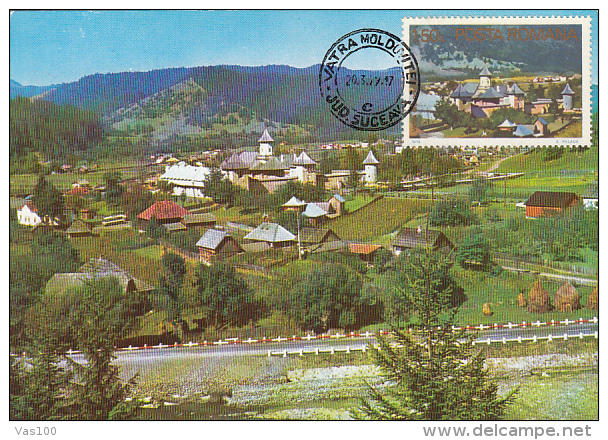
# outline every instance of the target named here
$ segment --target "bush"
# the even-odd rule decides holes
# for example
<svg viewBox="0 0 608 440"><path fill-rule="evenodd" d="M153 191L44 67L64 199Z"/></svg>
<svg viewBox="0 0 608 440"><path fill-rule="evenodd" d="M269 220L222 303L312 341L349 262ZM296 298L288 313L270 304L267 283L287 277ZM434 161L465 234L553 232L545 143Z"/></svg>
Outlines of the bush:
<svg viewBox="0 0 608 440"><path fill-rule="evenodd" d="M454 201L442 201L437 203L429 216L429 224L432 226L466 226L478 223L479 221L477 215L472 210L467 201L461 199Z"/></svg>

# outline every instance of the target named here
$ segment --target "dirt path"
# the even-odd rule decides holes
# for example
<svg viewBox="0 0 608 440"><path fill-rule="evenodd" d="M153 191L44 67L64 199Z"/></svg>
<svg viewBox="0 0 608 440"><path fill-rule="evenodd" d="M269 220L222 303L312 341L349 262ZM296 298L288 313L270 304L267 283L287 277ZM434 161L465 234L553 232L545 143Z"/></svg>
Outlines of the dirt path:
<svg viewBox="0 0 608 440"><path fill-rule="evenodd" d="M494 163L491 167L486 170L486 172L491 172L497 169L504 160L512 158L512 157L516 157L517 155L513 156L509 156L501 159Z"/></svg>

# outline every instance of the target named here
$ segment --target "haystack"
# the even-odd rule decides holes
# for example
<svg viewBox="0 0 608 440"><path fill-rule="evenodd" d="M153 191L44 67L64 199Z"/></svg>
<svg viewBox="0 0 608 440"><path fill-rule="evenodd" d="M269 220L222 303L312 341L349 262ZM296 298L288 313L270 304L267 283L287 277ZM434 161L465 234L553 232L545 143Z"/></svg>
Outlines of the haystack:
<svg viewBox="0 0 608 440"><path fill-rule="evenodd" d="M593 310L597 310L598 308L598 285L596 285L596 286L592 291L589 296L587 302L587 308Z"/></svg>
<svg viewBox="0 0 608 440"><path fill-rule="evenodd" d="M493 314L493 312L489 303L484 303L483 305L482 312L484 316L492 316Z"/></svg>
<svg viewBox="0 0 608 440"><path fill-rule="evenodd" d="M580 296L577 290L567 281L556 291L555 297L555 308L559 311L566 312L570 312L581 308L580 301Z"/></svg>
<svg viewBox="0 0 608 440"><path fill-rule="evenodd" d="M519 307L523 307L522 308L527 306L527 301L525 297L523 290L522 292L520 292L517 298L517 303Z"/></svg>
<svg viewBox="0 0 608 440"><path fill-rule="evenodd" d="M528 294L527 300L528 306L528 311L534 313L545 313L551 310L552 308L550 297L548 293L541 284L540 280L536 280L532 288Z"/></svg>

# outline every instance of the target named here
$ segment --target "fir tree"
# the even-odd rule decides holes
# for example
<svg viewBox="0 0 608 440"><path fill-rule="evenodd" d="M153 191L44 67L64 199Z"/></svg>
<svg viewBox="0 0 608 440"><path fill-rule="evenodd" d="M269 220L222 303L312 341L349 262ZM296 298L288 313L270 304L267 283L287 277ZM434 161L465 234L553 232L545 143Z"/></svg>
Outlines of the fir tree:
<svg viewBox="0 0 608 440"><path fill-rule="evenodd" d="M44 175L41 174L33 190L33 202L43 223L52 224L55 219L62 214L64 206L64 202L60 191L51 183L46 181Z"/></svg>
<svg viewBox="0 0 608 440"><path fill-rule="evenodd" d="M115 348L118 343L128 332L133 330L136 322L132 315L134 298L123 295L122 289L116 278L93 280L76 290L80 299L72 314L70 319L77 343L87 362L82 364L70 361L75 377L70 386L70 397L74 403L73 417L80 420L126 420L136 418L137 401L125 402L136 381L136 375L124 384L119 376L119 367L113 364Z"/></svg>
<svg viewBox="0 0 608 440"><path fill-rule="evenodd" d="M364 401L362 407L355 410L353 415L360 419L393 420L498 420L503 418L507 406L513 403L517 389L502 397L498 396L498 386L489 376L489 372L484 367L484 355L473 344L475 336L452 330L456 308L450 308L452 289L441 276L451 263L444 257L428 250L422 253L413 255L410 260L411 268L403 293L405 298L417 312L417 321L413 326L416 331L410 334L406 331L394 330L394 337L379 337L379 348L371 351L371 356L386 380L386 386L382 389L370 386L371 398Z"/></svg>

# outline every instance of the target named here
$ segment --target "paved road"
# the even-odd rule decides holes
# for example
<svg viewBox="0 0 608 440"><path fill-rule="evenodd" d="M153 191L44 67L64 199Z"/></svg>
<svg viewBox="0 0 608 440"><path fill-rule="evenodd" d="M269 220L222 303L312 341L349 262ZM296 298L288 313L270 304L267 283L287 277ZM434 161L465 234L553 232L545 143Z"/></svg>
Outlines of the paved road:
<svg viewBox="0 0 608 440"><path fill-rule="evenodd" d="M245 343L207 346L164 348L153 348L134 350L122 350L117 352L117 361L121 364L153 362L163 360L177 360L187 358L217 358L231 356L268 356L269 350L275 355L282 353L296 354L301 350L305 352L313 352L317 349L324 353L332 349L341 352L348 350L361 350L369 345L377 342L375 337L371 336L368 338L336 338L317 340L306 340L245 344ZM598 328L598 323L583 323L585 324L531 326L523 328L506 328L481 331L476 342L485 344L488 340L498 342L504 339L531 338L535 335L540 338L550 335L562 338L565 333L570 339L588 335L594 335ZM82 354L73 354L72 358L78 362L83 362Z"/></svg>

